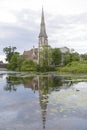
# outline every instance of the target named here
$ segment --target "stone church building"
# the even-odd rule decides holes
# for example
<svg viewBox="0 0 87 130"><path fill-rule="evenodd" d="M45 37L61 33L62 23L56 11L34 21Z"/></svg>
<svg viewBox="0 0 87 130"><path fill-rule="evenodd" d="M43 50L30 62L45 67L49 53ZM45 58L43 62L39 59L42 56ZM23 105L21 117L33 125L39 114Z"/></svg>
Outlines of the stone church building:
<svg viewBox="0 0 87 130"><path fill-rule="evenodd" d="M48 44L48 37L46 31L45 25L44 12L43 7L42 9L42 14L41 18L40 31L38 38L38 48L33 47L32 49L28 51L24 51L23 56L27 59L32 59L34 62L39 63L39 51L42 49L43 45L47 44L46 45Z"/></svg>
<svg viewBox="0 0 87 130"><path fill-rule="evenodd" d="M42 9L41 21L40 28L40 32L38 38L38 48L36 48L33 46L34 47L30 50L26 51L24 51L23 56L27 59L31 59L35 62L39 64L39 60L40 54L39 53L43 46L43 45L47 44L45 45L48 45L48 37L46 31L45 25L44 12L43 7ZM63 48L59 48L60 50L63 54L67 52L70 52L69 48L65 47L61 47ZM62 55L62 61L60 62L62 62L64 58L63 57Z"/></svg>

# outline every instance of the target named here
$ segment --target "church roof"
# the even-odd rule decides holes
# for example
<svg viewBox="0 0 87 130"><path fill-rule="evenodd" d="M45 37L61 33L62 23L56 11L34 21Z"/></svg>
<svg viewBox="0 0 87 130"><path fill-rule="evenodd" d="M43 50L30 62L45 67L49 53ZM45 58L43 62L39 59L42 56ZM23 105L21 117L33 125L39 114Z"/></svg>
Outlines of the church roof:
<svg viewBox="0 0 87 130"><path fill-rule="evenodd" d="M32 49L28 51L24 51L23 55L26 59L30 59L37 60L38 58L38 48L34 48L34 50Z"/></svg>
<svg viewBox="0 0 87 130"><path fill-rule="evenodd" d="M47 38L47 36L45 26L44 13L43 9L42 7L42 12L41 21L40 32L39 37L42 37Z"/></svg>

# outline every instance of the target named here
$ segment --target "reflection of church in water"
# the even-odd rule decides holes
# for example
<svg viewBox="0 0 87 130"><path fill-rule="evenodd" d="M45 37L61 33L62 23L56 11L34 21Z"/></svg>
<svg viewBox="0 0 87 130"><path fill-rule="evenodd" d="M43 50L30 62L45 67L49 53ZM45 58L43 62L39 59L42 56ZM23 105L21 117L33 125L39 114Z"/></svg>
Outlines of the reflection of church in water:
<svg viewBox="0 0 87 130"><path fill-rule="evenodd" d="M31 88L32 89L34 93L38 90L39 96L39 101L41 109L42 117L43 129L45 129L46 119L47 110L48 98L48 93L50 93L48 86L49 88L49 82L48 84L49 77L40 77L38 76L32 79L32 81L30 80L31 81L27 80L27 81L24 85L25 88Z"/></svg>
<svg viewBox="0 0 87 130"><path fill-rule="evenodd" d="M35 93L37 90L39 94L39 101L41 109L42 117L43 129L45 129L46 123L47 111L47 107L49 99L47 98L49 98L49 94L53 91L60 86L62 86L62 83L61 78L49 75L50 76L42 77L40 76L32 77L32 79L27 79L25 83L24 84L25 89L26 88L33 89L31 90Z"/></svg>
<svg viewBox="0 0 87 130"><path fill-rule="evenodd" d="M46 76L39 76L24 78L18 77L20 78L16 77L12 77L10 76L6 78L7 80L7 85L3 88L7 91L17 91L17 86L16 88L17 83L20 84L22 83L25 89L26 88L30 89L35 93L37 90L39 97L39 102L40 104L42 117L43 129L45 129L46 123L47 111L47 107L49 100L49 94L53 91L59 91L61 89L61 85L63 88L63 83L65 87L65 83L63 81L63 77L60 77L52 75L48 75ZM67 84L66 85L67 87Z"/></svg>

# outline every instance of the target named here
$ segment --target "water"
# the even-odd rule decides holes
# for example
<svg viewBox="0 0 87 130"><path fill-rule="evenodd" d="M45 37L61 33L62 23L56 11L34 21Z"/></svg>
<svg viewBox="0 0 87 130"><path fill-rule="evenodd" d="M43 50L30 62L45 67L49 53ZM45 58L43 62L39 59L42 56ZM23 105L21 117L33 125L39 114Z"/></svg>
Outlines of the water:
<svg viewBox="0 0 87 130"><path fill-rule="evenodd" d="M87 130L87 82L77 82L63 76L48 75L46 76L34 76L24 77L19 76L14 73L10 72L10 74L5 72L0 74L0 130Z"/></svg>

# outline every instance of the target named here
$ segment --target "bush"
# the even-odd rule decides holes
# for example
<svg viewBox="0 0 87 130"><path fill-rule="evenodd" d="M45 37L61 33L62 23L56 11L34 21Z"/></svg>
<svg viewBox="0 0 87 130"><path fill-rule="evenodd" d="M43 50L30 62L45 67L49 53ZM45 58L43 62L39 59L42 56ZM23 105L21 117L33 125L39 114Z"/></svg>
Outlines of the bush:
<svg viewBox="0 0 87 130"><path fill-rule="evenodd" d="M63 72L67 72L78 73L87 73L87 61L74 61L76 62L72 62L68 64L64 67L57 67L57 71Z"/></svg>
<svg viewBox="0 0 87 130"><path fill-rule="evenodd" d="M36 63L34 62L30 59L31 60L24 60L21 67L21 71L36 71Z"/></svg>
<svg viewBox="0 0 87 130"><path fill-rule="evenodd" d="M55 67L51 66L43 66L37 65L37 71L40 72L44 72L55 71Z"/></svg>

